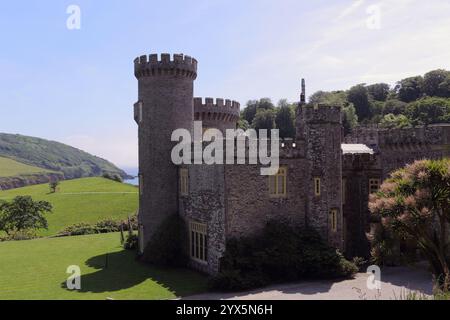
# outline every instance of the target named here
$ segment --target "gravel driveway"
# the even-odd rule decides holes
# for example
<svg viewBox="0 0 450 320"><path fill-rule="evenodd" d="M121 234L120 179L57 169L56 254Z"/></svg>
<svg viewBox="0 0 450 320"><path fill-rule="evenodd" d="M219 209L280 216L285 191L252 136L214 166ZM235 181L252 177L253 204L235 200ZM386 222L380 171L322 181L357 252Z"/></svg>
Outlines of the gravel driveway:
<svg viewBox="0 0 450 320"><path fill-rule="evenodd" d="M403 296L412 291L428 295L432 294L432 282L430 273L426 269L426 265L422 264L412 267L388 267L381 270L381 290L368 290L366 283L369 275L364 273L358 273L354 279L335 281L312 281L278 285L252 291L232 294L212 293L207 293L183 298L189 300L217 300L221 299L240 300L349 300L398 299Z"/></svg>

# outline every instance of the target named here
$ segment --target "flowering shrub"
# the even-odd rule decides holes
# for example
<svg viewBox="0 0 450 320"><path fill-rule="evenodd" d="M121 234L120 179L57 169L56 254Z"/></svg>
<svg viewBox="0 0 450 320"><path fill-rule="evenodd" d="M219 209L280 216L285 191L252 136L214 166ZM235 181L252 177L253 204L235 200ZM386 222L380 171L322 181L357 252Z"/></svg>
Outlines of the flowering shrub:
<svg viewBox="0 0 450 320"><path fill-rule="evenodd" d="M371 213L379 216L385 232L391 232L401 239L414 241L421 252L427 258L439 289L446 291L450 290L450 240L449 236L450 210L450 159L442 160L424 160L418 161L392 173L390 178L382 184L378 193L370 195L369 206Z"/></svg>

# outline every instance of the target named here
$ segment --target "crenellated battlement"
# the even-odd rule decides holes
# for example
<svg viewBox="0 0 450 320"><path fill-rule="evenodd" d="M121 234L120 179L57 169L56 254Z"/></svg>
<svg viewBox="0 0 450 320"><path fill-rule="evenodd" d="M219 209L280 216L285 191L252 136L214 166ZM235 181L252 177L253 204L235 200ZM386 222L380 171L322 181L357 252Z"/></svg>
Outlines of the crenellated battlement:
<svg viewBox="0 0 450 320"><path fill-rule="evenodd" d="M340 106L332 106L324 104L317 104L311 105L300 105L300 115L303 120L307 122L312 123L316 122L319 123L342 123L342 114Z"/></svg>
<svg viewBox="0 0 450 320"><path fill-rule="evenodd" d="M203 99L197 96L194 100L194 119L197 121L203 121L205 127L214 127L220 129L234 128L237 121L238 121L240 113L240 103L227 99L218 98L214 100L213 98L206 97L203 102Z"/></svg>
<svg viewBox="0 0 450 320"><path fill-rule="evenodd" d="M138 79L142 77L152 77L157 76L172 75L194 79L197 77L197 60L189 56L181 54L175 54L172 56L166 53L162 53L159 58L158 54L143 55L135 59L134 62L135 75Z"/></svg>

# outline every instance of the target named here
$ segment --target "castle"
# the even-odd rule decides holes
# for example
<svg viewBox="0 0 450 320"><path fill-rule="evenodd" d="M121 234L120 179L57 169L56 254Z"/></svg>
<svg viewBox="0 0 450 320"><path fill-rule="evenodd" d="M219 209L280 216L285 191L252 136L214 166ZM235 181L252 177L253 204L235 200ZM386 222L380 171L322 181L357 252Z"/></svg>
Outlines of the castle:
<svg viewBox="0 0 450 320"><path fill-rule="evenodd" d="M370 226L370 217L367 204L370 193L377 191L381 183L391 171L417 159L450 156L450 126L440 125L400 130L386 130L375 127L361 128L344 137L343 133L341 107L306 104L304 82L300 102L296 116L296 139L286 139L280 142L280 169L275 176L260 175L260 164L208 164L176 165L171 161L171 151L175 143L170 141L173 130L183 128L192 132L194 120L202 121L204 128L216 128L223 131L236 128L240 112L240 104L230 100L193 98L194 82L197 76L197 61L189 56L164 54L160 56L153 54L135 59L134 70L138 83L138 101L134 106L134 118L138 125L140 198L139 211L139 245L141 252L166 217L178 213L186 222L188 229L190 264L194 268L212 275L219 271L221 257L225 251L227 239L250 235L261 231L267 221L283 218L295 226L307 226L315 228L329 243L349 256L368 256L369 246L366 236Z"/></svg>

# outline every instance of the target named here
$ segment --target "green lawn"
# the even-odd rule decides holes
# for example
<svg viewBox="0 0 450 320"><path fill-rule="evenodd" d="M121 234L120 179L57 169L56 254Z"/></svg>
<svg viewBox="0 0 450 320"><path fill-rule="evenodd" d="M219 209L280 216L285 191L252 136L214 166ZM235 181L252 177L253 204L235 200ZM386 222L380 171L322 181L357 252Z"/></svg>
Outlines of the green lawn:
<svg viewBox="0 0 450 320"><path fill-rule="evenodd" d="M193 271L181 269L176 270L166 269L158 269L136 261L134 252L123 250L120 244L120 238L118 233L60 238L49 238L26 241L0 242L0 299L47 299L104 299L109 298L118 299L169 299L201 292L206 290L206 278ZM81 291L69 291L65 286L67 277L66 270L69 265L78 265L81 269Z"/></svg>
<svg viewBox="0 0 450 320"><path fill-rule="evenodd" d="M54 172L52 171L24 164L8 158L0 157L0 177L10 177L22 175L28 175L42 173Z"/></svg>
<svg viewBox="0 0 450 320"><path fill-rule="evenodd" d="M39 231L39 235L44 236L54 235L67 226L82 222L93 223L106 218L119 219L123 219L136 212L138 205L138 191L136 187L131 185L120 183L102 178L85 178L81 179L62 181L60 185L57 193L51 194L48 184L37 185L4 191L0 191L0 200L9 200L19 195L28 195L32 196L34 200L44 200L50 202L53 206L53 213L47 215L49 229Z"/></svg>

